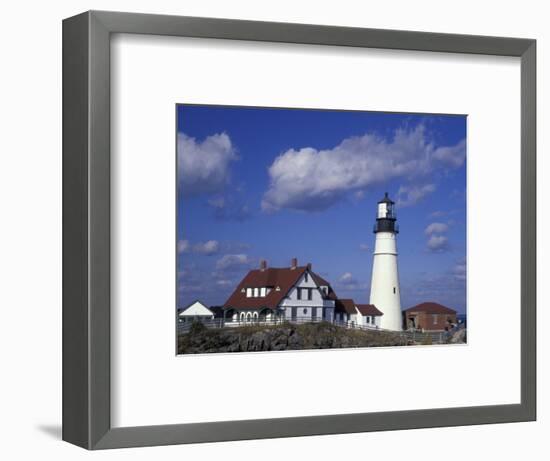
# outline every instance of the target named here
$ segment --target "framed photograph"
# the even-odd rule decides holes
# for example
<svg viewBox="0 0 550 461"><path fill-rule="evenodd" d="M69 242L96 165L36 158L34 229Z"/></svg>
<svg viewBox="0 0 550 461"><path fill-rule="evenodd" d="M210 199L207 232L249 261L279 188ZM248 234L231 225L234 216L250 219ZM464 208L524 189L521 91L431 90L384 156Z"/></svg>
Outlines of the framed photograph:
<svg viewBox="0 0 550 461"><path fill-rule="evenodd" d="M63 21L63 439L88 449L96 449L526 421L536 419L536 40L475 36L91 11Z"/></svg>
<svg viewBox="0 0 550 461"><path fill-rule="evenodd" d="M463 344L467 343L466 284L466 116L284 108L189 105L177 105L177 312L177 354L269 351L444 344ZM441 267L428 270L419 260ZM402 251L398 259L397 235Z"/></svg>

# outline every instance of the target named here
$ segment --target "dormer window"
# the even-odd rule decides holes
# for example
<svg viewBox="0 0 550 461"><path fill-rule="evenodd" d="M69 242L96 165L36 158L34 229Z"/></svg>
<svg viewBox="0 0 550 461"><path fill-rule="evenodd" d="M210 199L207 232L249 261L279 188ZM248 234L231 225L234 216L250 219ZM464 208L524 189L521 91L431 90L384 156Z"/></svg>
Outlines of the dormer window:
<svg viewBox="0 0 550 461"><path fill-rule="evenodd" d="M281 290L279 286L278 285L275 289L276 291L280 291Z"/></svg>
<svg viewBox="0 0 550 461"><path fill-rule="evenodd" d="M246 297L248 298L252 297L252 288L247 288L246 291Z"/></svg>
<svg viewBox="0 0 550 461"><path fill-rule="evenodd" d="M259 290L258 288L254 288L254 297L258 297L259 295Z"/></svg>

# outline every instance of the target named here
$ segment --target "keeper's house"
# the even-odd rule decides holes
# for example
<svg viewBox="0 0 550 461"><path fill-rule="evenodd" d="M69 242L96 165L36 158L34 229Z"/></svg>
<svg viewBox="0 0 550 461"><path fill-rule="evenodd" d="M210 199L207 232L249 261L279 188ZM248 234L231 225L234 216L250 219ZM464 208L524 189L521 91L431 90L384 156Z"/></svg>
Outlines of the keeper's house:
<svg viewBox="0 0 550 461"><path fill-rule="evenodd" d="M404 329L411 330L416 330L440 332L451 328L457 324L457 311L434 302L424 302L403 311L403 323Z"/></svg>
<svg viewBox="0 0 550 461"><path fill-rule="evenodd" d="M225 321L241 322L286 320L291 321L319 321L323 320L332 322L334 318L336 295L329 283L313 271L311 265L298 266L297 258L293 258L289 268L268 268L265 260L261 261L259 269L249 271L223 306Z"/></svg>
<svg viewBox="0 0 550 461"><path fill-rule="evenodd" d="M266 261L261 261L259 269L249 271L223 306L223 316L226 322L255 322L274 321L307 322L324 321L348 325L356 325L373 328L379 328L382 314L373 304L356 304L353 299L339 299L328 281L312 271L312 265L298 266L297 259L293 258L289 268L268 268Z"/></svg>

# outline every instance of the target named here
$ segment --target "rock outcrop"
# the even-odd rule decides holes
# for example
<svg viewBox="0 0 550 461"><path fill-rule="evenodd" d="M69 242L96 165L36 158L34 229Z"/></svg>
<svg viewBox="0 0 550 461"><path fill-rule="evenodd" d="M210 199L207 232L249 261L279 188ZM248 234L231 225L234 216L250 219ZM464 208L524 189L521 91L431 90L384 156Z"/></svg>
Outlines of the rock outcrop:
<svg viewBox="0 0 550 461"><path fill-rule="evenodd" d="M466 343L467 341L467 332L466 328L461 328L452 334L450 338L448 339L448 343L453 344L457 344Z"/></svg>
<svg viewBox="0 0 550 461"><path fill-rule="evenodd" d="M397 333L348 329L323 322L322 323L298 324L285 323L280 325L270 326L254 325L256 326L229 327L218 329L208 329L200 323L195 324L188 333L181 334L178 339L178 354L193 353L240 352L294 350L365 347L396 346L407 345L407 340Z"/></svg>

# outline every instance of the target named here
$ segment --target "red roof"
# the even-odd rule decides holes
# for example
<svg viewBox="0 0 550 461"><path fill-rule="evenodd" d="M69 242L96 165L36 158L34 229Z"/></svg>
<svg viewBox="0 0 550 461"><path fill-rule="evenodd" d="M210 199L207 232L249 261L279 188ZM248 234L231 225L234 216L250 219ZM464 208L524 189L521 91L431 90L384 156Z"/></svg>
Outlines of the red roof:
<svg viewBox="0 0 550 461"><path fill-rule="evenodd" d="M335 307L335 311L338 312L343 312L349 314L354 314L356 313L355 306L353 299L336 299Z"/></svg>
<svg viewBox="0 0 550 461"><path fill-rule="evenodd" d="M374 306L376 305L370 304L357 304L356 306L361 315L366 316L380 316L384 314Z"/></svg>
<svg viewBox="0 0 550 461"><path fill-rule="evenodd" d="M457 311L434 302L425 302L409 308L403 312L423 312L431 314L456 314Z"/></svg>
<svg viewBox="0 0 550 461"><path fill-rule="evenodd" d="M322 291L322 295L324 299L335 300L337 299L336 293L335 293L330 285L330 283L323 278L317 274L313 272L310 272L312 278L319 287L322 286L327 286L328 288L328 293L326 294Z"/></svg>
<svg viewBox="0 0 550 461"><path fill-rule="evenodd" d="M251 270L242 280L234 291L224 304L225 309L231 308L246 309L260 309L266 307L272 309L277 308L281 302L288 294L290 290L298 281L301 276L308 270L308 266L301 266L293 268L271 268ZM264 297L246 297L246 288L261 288L268 287L272 290ZM314 272L308 271L312 278L318 285L326 285L330 288L327 296L323 295L325 298L334 299L329 297L335 295L329 284ZM318 283L320 279L324 283Z"/></svg>

